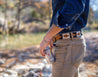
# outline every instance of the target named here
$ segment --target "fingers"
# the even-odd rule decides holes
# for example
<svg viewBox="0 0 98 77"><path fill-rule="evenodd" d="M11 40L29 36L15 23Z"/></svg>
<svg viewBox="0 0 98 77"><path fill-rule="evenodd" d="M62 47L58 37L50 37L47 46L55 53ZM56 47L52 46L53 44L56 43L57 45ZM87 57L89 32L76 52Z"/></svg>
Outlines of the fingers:
<svg viewBox="0 0 98 77"><path fill-rule="evenodd" d="M50 47L52 50L53 46L53 40L51 40L50 43Z"/></svg>
<svg viewBox="0 0 98 77"><path fill-rule="evenodd" d="M45 56L45 52L44 51L47 46L48 46L49 44L51 49L53 47L53 43L52 40L49 42L48 42L44 40L40 43L40 47L39 51L42 56Z"/></svg>
<svg viewBox="0 0 98 77"><path fill-rule="evenodd" d="M39 51L42 56L46 56L45 55L43 47L40 46L40 47Z"/></svg>
<svg viewBox="0 0 98 77"><path fill-rule="evenodd" d="M48 45L49 44L43 41L45 40L43 40L40 45L40 50L39 51L42 56L45 56L45 52L44 51L45 49Z"/></svg>

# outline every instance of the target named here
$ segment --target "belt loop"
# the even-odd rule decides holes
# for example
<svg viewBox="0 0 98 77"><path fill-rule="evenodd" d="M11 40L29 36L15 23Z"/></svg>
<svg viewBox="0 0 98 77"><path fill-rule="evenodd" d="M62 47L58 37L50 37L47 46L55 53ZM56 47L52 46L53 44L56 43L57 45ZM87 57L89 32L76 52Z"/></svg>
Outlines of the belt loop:
<svg viewBox="0 0 98 77"><path fill-rule="evenodd" d="M71 40L73 40L73 32L71 32Z"/></svg>

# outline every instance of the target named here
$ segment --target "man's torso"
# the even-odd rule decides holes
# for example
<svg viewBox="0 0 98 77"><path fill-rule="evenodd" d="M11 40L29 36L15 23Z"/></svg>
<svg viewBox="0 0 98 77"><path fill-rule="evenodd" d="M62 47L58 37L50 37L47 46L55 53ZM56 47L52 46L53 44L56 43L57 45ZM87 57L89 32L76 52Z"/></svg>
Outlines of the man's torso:
<svg viewBox="0 0 98 77"><path fill-rule="evenodd" d="M86 26L88 17L89 7L89 0L86 0L84 12L83 12L72 26L71 30L67 29L63 29L60 33L63 33L75 31L79 31L84 27ZM63 6L66 2L66 0L52 0L52 3L53 15L51 20L50 27L52 26L53 19L58 10L60 11L63 7Z"/></svg>

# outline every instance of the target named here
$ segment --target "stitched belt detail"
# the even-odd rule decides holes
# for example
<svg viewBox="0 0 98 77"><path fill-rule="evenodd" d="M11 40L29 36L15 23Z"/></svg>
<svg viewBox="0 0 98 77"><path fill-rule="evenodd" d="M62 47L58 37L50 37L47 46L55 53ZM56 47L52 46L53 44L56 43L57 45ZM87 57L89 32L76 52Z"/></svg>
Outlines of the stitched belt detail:
<svg viewBox="0 0 98 77"><path fill-rule="evenodd" d="M55 35L52 40L54 41L52 42L55 42L60 39L65 39L72 38L81 37L82 33L81 31L75 31L77 32L72 32L59 34Z"/></svg>

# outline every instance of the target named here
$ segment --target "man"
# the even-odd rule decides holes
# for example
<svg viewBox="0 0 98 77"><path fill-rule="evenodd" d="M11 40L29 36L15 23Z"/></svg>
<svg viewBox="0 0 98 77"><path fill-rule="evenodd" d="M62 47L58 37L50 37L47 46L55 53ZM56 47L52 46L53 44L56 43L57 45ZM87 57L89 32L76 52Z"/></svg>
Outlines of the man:
<svg viewBox="0 0 98 77"><path fill-rule="evenodd" d="M87 23L88 14L89 10L89 0L52 0L53 12L52 21L51 19L50 28L48 32L47 32L44 38L40 44L40 50L39 50L42 56L45 56L44 49L49 45L54 48L54 51L56 60L52 65L52 77L76 77L80 76L78 74L78 68L83 58L86 47L84 37L83 39L83 35L81 29L85 27ZM52 42L53 40L53 44Z"/></svg>

